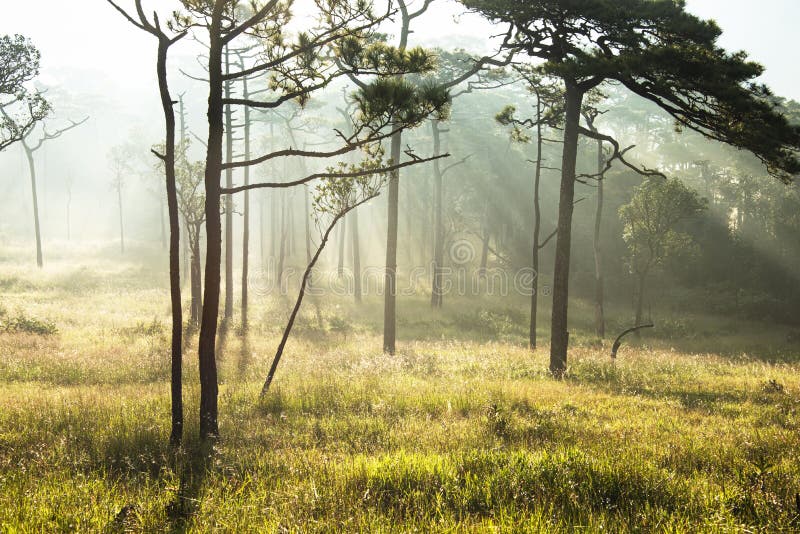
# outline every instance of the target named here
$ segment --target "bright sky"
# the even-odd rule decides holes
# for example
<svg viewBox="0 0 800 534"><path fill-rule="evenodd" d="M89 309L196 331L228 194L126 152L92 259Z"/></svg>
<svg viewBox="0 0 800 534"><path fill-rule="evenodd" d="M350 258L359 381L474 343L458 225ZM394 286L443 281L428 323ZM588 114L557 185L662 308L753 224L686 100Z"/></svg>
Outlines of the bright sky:
<svg viewBox="0 0 800 534"><path fill-rule="evenodd" d="M0 12L0 33L21 33L29 36L42 51L44 64L43 82L62 82L66 85L77 84L83 92L96 83L95 91L101 92L112 87L124 94L150 88L153 44L152 39L123 21L104 0L27 0L23 2L4 2ZM716 20L725 31L722 43L726 48L749 51L751 57L768 67L764 80L780 95L800 100L800 79L795 49L786 46L788 37L795 34L800 16L800 0L761 0L754 9L752 0L688 0L689 9L699 15ZM466 44L475 38L478 25L462 20L458 25L443 4L453 5L452 0L440 0L423 28L418 28L415 38L421 41L443 41ZM133 3L129 0L119 0L125 6Z"/></svg>

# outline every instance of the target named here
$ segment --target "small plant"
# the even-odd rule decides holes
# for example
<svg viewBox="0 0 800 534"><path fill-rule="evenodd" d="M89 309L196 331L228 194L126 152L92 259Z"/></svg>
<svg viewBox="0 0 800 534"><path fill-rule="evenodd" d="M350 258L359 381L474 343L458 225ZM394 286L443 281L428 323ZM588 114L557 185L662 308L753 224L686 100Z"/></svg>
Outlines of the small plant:
<svg viewBox="0 0 800 534"><path fill-rule="evenodd" d="M497 403L493 403L488 406L486 411L487 423L490 433L499 438L506 439L511 436L511 423L508 415Z"/></svg>
<svg viewBox="0 0 800 534"><path fill-rule="evenodd" d="M0 308L0 330L9 333L23 333L44 336L55 335L59 331L53 322L45 320L40 320L26 315L23 311L19 311L15 317L9 317L5 309Z"/></svg>
<svg viewBox="0 0 800 534"><path fill-rule="evenodd" d="M331 332L337 333L343 336L346 341L348 335L352 333L353 327L349 320L347 318L338 316L334 316L328 320L328 325Z"/></svg>
<svg viewBox="0 0 800 534"><path fill-rule="evenodd" d="M151 322L141 321L137 322L134 326L121 329L122 334L132 337L160 337L164 335L165 331L165 327L158 318L154 318Z"/></svg>

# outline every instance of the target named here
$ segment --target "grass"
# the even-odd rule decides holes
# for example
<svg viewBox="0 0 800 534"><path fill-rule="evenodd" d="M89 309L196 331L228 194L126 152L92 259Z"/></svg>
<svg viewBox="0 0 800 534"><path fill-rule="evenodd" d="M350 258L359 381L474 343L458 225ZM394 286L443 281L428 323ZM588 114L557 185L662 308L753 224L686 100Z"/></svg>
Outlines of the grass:
<svg viewBox="0 0 800 534"><path fill-rule="evenodd" d="M575 302L575 341L567 377L559 382L548 377L546 346L532 354L523 347L526 318L522 300L465 299L447 303L445 313L430 312L423 296L401 299L400 350L395 358L381 354L379 299L370 299L359 309L337 300L320 303L320 323L311 299L268 397L257 397L288 309L285 298L259 298L250 315L253 326L245 339L233 324L227 331L220 356L222 440L212 447L197 442L197 379L193 336L185 354L186 444L177 452L167 446L169 417L168 310L162 275L137 266L89 258L81 269L68 261L33 274L7 260L0 265L0 301L11 317L21 315L57 326L54 334L6 330L0 333L0 526L3 532L118 531L340 532L345 531L470 532L487 531L558 532L791 532L800 530L800 414L800 356L780 327L738 323L717 317L667 318L675 324L624 347L615 366L608 357L608 343L601 345L587 333L592 310L585 303Z"/></svg>

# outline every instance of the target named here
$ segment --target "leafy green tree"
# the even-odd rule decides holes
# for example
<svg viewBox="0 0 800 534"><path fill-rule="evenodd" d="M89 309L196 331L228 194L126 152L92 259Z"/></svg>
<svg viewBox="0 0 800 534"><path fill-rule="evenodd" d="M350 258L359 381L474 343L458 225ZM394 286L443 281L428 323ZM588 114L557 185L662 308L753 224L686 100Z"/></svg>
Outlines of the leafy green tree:
<svg viewBox="0 0 800 534"><path fill-rule="evenodd" d="M681 232L678 227L681 221L697 215L706 209L707 202L677 179L649 178L637 187L630 202L620 208L619 214L624 226L623 236L629 251L628 261L631 271L637 278L635 326L643 325L643 307L647 278L653 269L660 266L669 258L691 249L693 241L689 234Z"/></svg>
<svg viewBox="0 0 800 534"><path fill-rule="evenodd" d="M797 150L800 145L800 129L789 124L784 116L775 110L768 89L752 81L764 71L760 65L748 61L744 52L729 54L716 44L722 30L713 22L701 20L687 12L685 0L461 0L466 7L508 27L504 48L520 51L539 61L541 72L561 78L565 87L565 129L554 276L550 366L552 374L559 377L566 370L568 339L568 304L572 224L579 136L584 135L609 142L613 140L581 126L580 115L585 94L607 81L616 81L635 94L653 102L673 117L678 127L697 131L705 136L752 152L765 164L770 172L784 180L800 170ZM610 161L624 158L624 151L614 144ZM657 174L645 169L642 174Z"/></svg>
<svg viewBox="0 0 800 534"><path fill-rule="evenodd" d="M0 118L0 151L25 138L40 121L44 120L51 111L51 107L40 92L30 90L27 86L39 73L41 55L34 45L22 35L0 36L0 110L3 114Z"/></svg>

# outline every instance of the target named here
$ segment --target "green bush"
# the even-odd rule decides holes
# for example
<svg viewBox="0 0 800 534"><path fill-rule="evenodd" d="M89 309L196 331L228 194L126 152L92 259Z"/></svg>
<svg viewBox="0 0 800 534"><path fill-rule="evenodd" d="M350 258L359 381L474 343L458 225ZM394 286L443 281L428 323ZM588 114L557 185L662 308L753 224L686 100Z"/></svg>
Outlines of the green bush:
<svg viewBox="0 0 800 534"><path fill-rule="evenodd" d="M45 320L41 320L28 316L24 312L19 311L16 316L10 317L5 309L0 308L0 331L7 333L24 333L45 336L55 335L59 331L53 322Z"/></svg>

